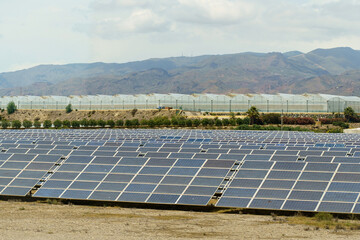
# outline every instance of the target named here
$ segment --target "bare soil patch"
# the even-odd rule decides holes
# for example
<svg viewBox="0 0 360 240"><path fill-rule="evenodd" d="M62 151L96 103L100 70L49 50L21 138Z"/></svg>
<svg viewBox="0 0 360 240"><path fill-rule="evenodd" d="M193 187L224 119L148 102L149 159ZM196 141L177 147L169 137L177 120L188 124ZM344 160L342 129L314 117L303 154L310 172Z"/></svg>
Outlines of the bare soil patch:
<svg viewBox="0 0 360 240"><path fill-rule="evenodd" d="M165 109L161 110L139 110L133 115L131 110L91 110L93 111L85 110L73 111L69 113L66 113L65 110L18 110L14 113L9 115L6 110L0 114L0 116L3 118L11 121L16 120L22 121L26 119L27 120L33 121L37 120L41 122L45 120L51 120L52 122L58 119L62 121L67 120L71 121L75 120L88 119L116 120L123 119L132 119L136 118L140 120L145 119L150 119L156 117L166 117L170 118L176 115L176 110L170 110Z"/></svg>
<svg viewBox="0 0 360 240"><path fill-rule="evenodd" d="M351 231L318 228L301 224L295 224L291 221L278 221L271 216L244 214L229 214L217 212L201 212L129 208L74 205L62 205L33 202L20 202L0 201L0 239L115 239L234 239L360 239L359 231L355 230Z"/></svg>

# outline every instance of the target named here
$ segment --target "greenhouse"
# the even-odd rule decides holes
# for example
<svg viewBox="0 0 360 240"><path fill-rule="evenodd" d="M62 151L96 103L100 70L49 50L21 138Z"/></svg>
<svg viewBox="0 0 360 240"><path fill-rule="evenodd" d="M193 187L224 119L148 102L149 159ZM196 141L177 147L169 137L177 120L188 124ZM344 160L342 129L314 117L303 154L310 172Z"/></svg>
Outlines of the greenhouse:
<svg viewBox="0 0 360 240"><path fill-rule="evenodd" d="M0 99L0 107L5 109L9 102L13 101L16 105L18 109L36 109L59 110L64 109L68 104L72 105L73 109L82 110L104 110L137 109L151 109L164 108L168 107L190 111L215 112L245 112L252 106L257 107L260 112L308 113L335 113L342 112L347 107L352 107L356 112L360 113L360 98L356 96L342 96L323 94L304 94L300 95L279 93L279 94L195 94L189 95L185 94L147 94L125 95L120 94L116 95L94 95L72 96L2 96Z"/></svg>

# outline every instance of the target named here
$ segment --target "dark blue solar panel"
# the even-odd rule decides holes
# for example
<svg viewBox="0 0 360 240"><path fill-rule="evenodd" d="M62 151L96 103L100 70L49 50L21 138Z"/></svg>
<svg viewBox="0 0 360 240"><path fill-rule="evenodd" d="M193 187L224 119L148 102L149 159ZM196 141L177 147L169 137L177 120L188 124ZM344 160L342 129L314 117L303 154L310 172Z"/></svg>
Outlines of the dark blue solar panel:
<svg viewBox="0 0 360 240"><path fill-rule="evenodd" d="M190 205L207 205L211 198L212 197L206 196L196 196L188 195L184 195L178 200L177 204Z"/></svg>
<svg viewBox="0 0 360 240"><path fill-rule="evenodd" d="M321 203L320 203L319 207L317 210L317 211L334 212L347 213L351 212L352 208L354 204L352 203L343 203L327 202L323 202Z"/></svg>
<svg viewBox="0 0 360 240"><path fill-rule="evenodd" d="M152 194L147 201L149 203L160 203L171 204L175 204L180 195L158 194Z"/></svg>
<svg viewBox="0 0 360 240"><path fill-rule="evenodd" d="M248 204L251 199L249 198L240 198L226 197L222 197L218 202L216 205L216 206L221 207L231 207L246 208Z"/></svg>
<svg viewBox="0 0 360 240"><path fill-rule="evenodd" d="M284 205L282 209L285 210L305 211L314 211L318 204L318 202L310 201L301 201L291 200L287 200Z"/></svg>

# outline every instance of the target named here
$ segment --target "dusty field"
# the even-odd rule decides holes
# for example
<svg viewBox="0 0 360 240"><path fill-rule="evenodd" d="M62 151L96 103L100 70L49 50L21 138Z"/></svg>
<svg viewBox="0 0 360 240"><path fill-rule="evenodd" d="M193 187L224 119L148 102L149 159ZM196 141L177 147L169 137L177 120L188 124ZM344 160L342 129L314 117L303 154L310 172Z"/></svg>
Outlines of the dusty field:
<svg viewBox="0 0 360 240"><path fill-rule="evenodd" d="M148 119L160 116L160 118L164 116L170 118L173 116L175 116L176 110L166 110L164 109L160 111L158 110L138 110L133 117L131 110L96 110L90 111L86 110L76 111L75 110L70 113L66 113L65 110L18 110L14 113L9 115L6 111L2 112L0 116L10 121L14 120L18 120L22 121L26 119L27 120L33 121L36 119L41 122L45 120L51 120L52 122L58 119L62 121L65 120L73 121L74 120L80 120L84 118L89 119L93 119L100 120L98 119L108 120L131 119L136 118L140 120L144 119Z"/></svg>
<svg viewBox="0 0 360 240"><path fill-rule="evenodd" d="M292 225L275 221L272 216L265 216L245 214L234 214L180 211L109 207L103 207L72 205L60 205L32 202L16 202L0 201L0 239L110 239L237 239L360 239L360 230L329 230L323 229L315 230L315 228L302 225Z"/></svg>

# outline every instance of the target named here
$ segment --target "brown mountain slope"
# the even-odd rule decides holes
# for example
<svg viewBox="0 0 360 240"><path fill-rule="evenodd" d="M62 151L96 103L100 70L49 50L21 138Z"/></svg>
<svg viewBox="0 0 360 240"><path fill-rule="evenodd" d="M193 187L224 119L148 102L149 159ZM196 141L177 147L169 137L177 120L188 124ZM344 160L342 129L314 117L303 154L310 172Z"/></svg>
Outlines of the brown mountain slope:
<svg viewBox="0 0 360 240"><path fill-rule="evenodd" d="M121 64L107 64L103 63L85 64L75 64L55 66L41 66L27 70L0 74L0 94L5 95L63 95L112 94L163 93L200 93L204 92L213 93L227 93L231 92L242 93L275 93L279 92L290 93L316 92L349 95L359 95L360 52L349 48L336 48L334 49L318 49L306 54L298 52L280 53L247 53L193 57L187 57L156 59L151 59L143 61ZM27 78L21 88L15 87L10 88L5 86L17 85L11 81Z"/></svg>

